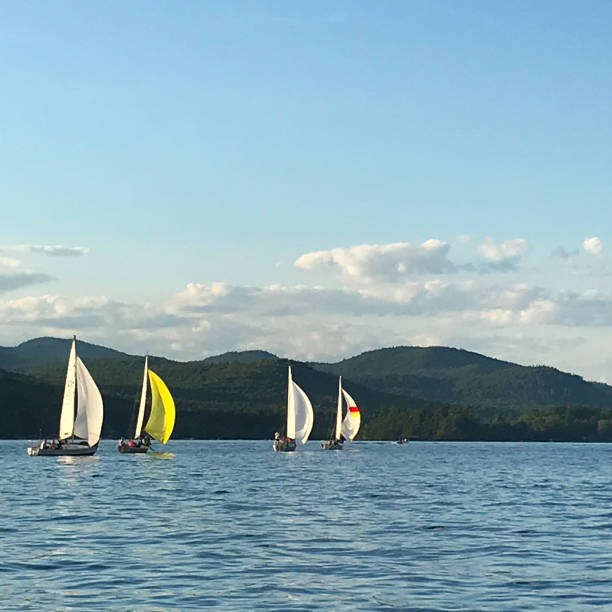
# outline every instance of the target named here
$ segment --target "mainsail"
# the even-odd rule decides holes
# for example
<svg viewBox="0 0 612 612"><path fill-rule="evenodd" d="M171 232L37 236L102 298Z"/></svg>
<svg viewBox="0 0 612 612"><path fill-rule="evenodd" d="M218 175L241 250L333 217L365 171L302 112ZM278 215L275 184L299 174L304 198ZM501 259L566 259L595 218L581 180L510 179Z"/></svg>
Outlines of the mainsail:
<svg viewBox="0 0 612 612"><path fill-rule="evenodd" d="M288 387L287 410L287 417L286 436L291 439L295 439L296 435L296 420L295 403L294 396L295 398L294 384L292 380L292 373L290 365L288 371Z"/></svg>
<svg viewBox="0 0 612 612"><path fill-rule="evenodd" d="M79 357L77 356L76 361L77 397L77 415L74 424L74 435L82 438L88 441L89 446L93 446L98 443L102 427L103 417L103 402L100 392L91 375Z"/></svg>
<svg viewBox="0 0 612 612"><path fill-rule="evenodd" d="M147 386L148 378L147 380L148 366L148 356L145 356L145 361L143 377L139 407L135 431L134 438L139 438L141 433L144 416L147 393Z"/></svg>
<svg viewBox="0 0 612 612"><path fill-rule="evenodd" d="M287 436L301 442L301 444L305 444L309 437L313 426L314 418L313 409L310 400L306 394L291 378L291 369L289 369L289 386L288 401ZM293 425L293 435L290 434L289 425L291 420L289 415L292 415Z"/></svg>
<svg viewBox="0 0 612 612"><path fill-rule="evenodd" d="M73 338L69 356L62 406L60 415L59 432L59 439L65 439L71 436L73 432L75 416L76 370L76 339Z"/></svg>
<svg viewBox="0 0 612 612"><path fill-rule="evenodd" d="M148 375L151 386L152 398L151 412L147 423L145 429L149 434L157 440L165 444L172 433L175 421L175 405L171 394L164 382L156 373L149 369Z"/></svg>
<svg viewBox="0 0 612 612"><path fill-rule="evenodd" d="M338 396L336 417L336 421L334 435L334 440L339 440L342 433L342 388L341 377L339 377L339 383Z"/></svg>

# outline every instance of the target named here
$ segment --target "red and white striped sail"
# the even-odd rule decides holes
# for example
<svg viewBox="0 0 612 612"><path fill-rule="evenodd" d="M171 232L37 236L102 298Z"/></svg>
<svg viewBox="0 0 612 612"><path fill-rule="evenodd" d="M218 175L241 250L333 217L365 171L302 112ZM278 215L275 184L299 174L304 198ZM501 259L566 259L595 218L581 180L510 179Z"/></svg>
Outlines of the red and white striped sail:
<svg viewBox="0 0 612 612"><path fill-rule="evenodd" d="M351 441L355 438L359 430L361 423L361 415L358 407L356 403L346 390L342 389L342 393L347 405L347 412L342 424L342 434L346 440Z"/></svg>

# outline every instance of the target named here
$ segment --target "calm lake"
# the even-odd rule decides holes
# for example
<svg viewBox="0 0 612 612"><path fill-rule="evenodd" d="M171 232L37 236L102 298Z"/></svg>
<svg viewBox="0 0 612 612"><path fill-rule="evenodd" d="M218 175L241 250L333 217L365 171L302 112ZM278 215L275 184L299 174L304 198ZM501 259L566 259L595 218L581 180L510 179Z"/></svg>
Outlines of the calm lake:
<svg viewBox="0 0 612 612"><path fill-rule="evenodd" d="M119 455L115 441L103 440L96 456L81 458L28 457L25 441L0 441L0 470L2 474L0 589L3 610L58 609L182 610L212 608L223 610L551 610L612 609L612 445L585 444L412 442L403 446L392 443L356 442L341 452L323 452L315 440L297 453L273 453L271 441L171 441L161 453Z"/></svg>

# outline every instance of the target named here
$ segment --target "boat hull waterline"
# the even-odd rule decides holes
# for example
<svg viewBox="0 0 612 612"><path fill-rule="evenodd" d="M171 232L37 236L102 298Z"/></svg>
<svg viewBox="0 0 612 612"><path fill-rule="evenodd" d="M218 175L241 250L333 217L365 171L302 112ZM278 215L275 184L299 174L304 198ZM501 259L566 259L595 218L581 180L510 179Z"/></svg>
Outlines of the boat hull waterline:
<svg viewBox="0 0 612 612"><path fill-rule="evenodd" d="M322 449L327 450L343 450L343 442L334 440L330 440L325 442L321 442L321 445Z"/></svg>
<svg viewBox="0 0 612 612"><path fill-rule="evenodd" d="M173 430L175 421L175 405L171 393L162 379L148 367L148 356L145 356L145 361L139 406L137 415L135 431L132 438L127 439L121 438L117 448L118 452L125 454L143 454L147 452L150 446L152 437L164 444L168 441ZM148 421L144 428L146 433L142 434L146 402L149 385L151 390L151 408Z"/></svg>
<svg viewBox="0 0 612 612"><path fill-rule="evenodd" d="M73 336L68 362L59 422L59 435L52 439L43 439L38 445L26 448L29 456L82 456L93 455L97 449L103 422L103 399L95 382L76 350L76 336Z"/></svg>
<svg viewBox="0 0 612 612"><path fill-rule="evenodd" d="M296 444L295 440L274 440L273 447L274 452L292 452L296 450Z"/></svg>
<svg viewBox="0 0 612 612"><path fill-rule="evenodd" d="M150 445L150 441L137 441L131 440L132 444L129 443L130 441L121 440L118 445L118 452L125 454L143 454L149 451Z"/></svg>
<svg viewBox="0 0 612 612"><path fill-rule="evenodd" d="M97 444L94 446L90 446L85 443L68 442L62 444L58 447L53 448L49 446L44 446L40 445L28 447L27 451L29 456L89 456L94 455L97 450Z"/></svg>

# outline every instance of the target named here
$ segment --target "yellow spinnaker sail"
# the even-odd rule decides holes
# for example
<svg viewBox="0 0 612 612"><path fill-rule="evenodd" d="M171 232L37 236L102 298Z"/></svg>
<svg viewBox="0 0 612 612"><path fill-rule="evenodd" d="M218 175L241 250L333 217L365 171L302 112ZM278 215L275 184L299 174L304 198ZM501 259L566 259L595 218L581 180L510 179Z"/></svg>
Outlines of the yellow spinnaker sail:
<svg viewBox="0 0 612 612"><path fill-rule="evenodd" d="M151 413L145 428L148 433L157 440L165 444L172 433L175 421L175 406L173 398L163 380L155 373L149 369L148 374L151 386L152 398Z"/></svg>

